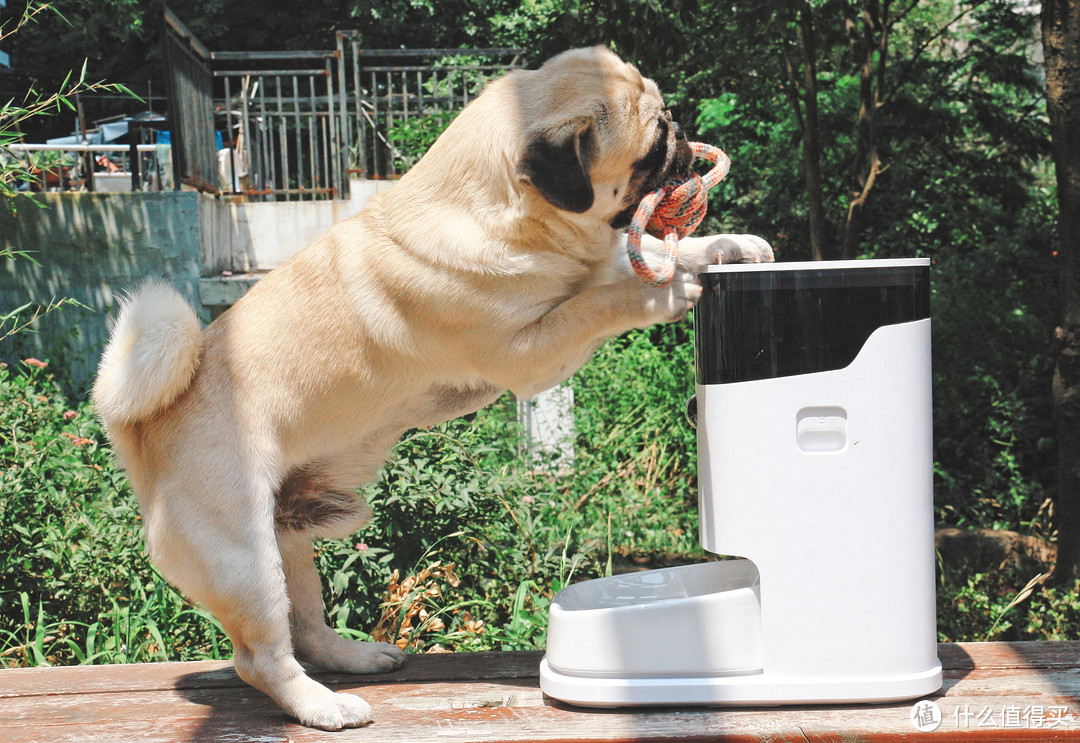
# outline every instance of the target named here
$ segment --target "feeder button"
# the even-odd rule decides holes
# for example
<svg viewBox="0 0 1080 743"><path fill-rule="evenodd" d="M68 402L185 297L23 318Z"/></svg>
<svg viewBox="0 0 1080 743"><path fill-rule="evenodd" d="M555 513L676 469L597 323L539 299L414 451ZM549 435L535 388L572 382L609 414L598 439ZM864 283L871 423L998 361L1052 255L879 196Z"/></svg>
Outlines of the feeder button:
<svg viewBox="0 0 1080 743"><path fill-rule="evenodd" d="M803 408L797 415L797 443L800 450L807 453L837 452L843 450L847 443L847 416L844 408L834 407L821 407L817 408Z"/></svg>

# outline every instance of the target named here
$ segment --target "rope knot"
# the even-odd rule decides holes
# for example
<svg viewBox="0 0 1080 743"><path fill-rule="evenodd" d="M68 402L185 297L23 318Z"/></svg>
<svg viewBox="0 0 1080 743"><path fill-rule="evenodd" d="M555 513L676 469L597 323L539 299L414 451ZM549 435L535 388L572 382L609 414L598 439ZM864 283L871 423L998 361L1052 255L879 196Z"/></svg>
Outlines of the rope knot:
<svg viewBox="0 0 1080 743"><path fill-rule="evenodd" d="M730 158L719 148L694 141L690 146L695 158L706 159L715 165L703 177L693 172L688 179L670 179L643 198L628 228L627 250L634 270L647 283L658 287L665 286L673 276L678 254L678 240L687 236L701 223L707 211L707 192L726 176L730 167ZM656 272L648 266L640 252L641 233L646 232L664 240L665 256L663 264Z"/></svg>

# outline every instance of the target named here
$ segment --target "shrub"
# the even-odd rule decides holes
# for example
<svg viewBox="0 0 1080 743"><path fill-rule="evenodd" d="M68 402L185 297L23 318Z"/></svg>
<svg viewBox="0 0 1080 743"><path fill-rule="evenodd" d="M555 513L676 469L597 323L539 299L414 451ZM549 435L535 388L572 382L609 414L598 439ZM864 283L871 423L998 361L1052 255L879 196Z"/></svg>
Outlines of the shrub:
<svg viewBox="0 0 1080 743"><path fill-rule="evenodd" d="M183 600L151 567L143 554L137 507L124 475L115 468L102 431L87 403L69 407L44 363L30 358L15 369L0 364L0 529L0 654L7 662L64 663L199 658L218 651L221 641L211 619Z"/></svg>

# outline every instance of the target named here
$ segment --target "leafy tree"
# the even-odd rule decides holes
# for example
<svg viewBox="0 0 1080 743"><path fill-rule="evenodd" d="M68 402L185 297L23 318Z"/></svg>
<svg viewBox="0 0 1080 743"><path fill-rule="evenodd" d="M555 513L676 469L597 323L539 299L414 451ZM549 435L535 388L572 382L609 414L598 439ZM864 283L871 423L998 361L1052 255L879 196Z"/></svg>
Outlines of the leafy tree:
<svg viewBox="0 0 1080 743"><path fill-rule="evenodd" d="M1080 576L1080 109L1080 3L1076 0L1044 0L1042 8L1042 34L1046 65L1046 91L1058 191L1059 217L1058 257L1061 263L1061 323L1056 332L1058 343L1057 363L1053 385L1054 408L1058 425L1059 447L1059 482L1056 502L1059 532L1058 580L1068 581Z"/></svg>
<svg viewBox="0 0 1080 743"><path fill-rule="evenodd" d="M65 110L75 111L72 101L80 94L106 92L132 95L122 86L87 81L87 69L85 61L77 77L69 68L53 93L44 93L32 86L20 99L0 101L0 198L5 197L9 209L14 209L13 197L19 184L36 181L38 168L33 160L27 161L13 154L11 147L23 137L23 129L31 122ZM24 34L42 17L48 17L53 9L49 4L30 3L14 21L6 21L0 25L0 41L9 41Z"/></svg>
<svg viewBox="0 0 1080 743"><path fill-rule="evenodd" d="M943 521L1046 531L1045 496L1054 489L1056 432L1050 422L1051 332L1058 288L1050 251L1056 207L1040 67L1033 59L1037 15L1007 0L789 0L771 2L699 0L524 0L312 0L301 13L249 0L170 0L170 5L211 49L330 48L335 29L357 29L365 47L521 46L534 65L569 46L606 43L658 81L675 115L695 137L719 144L733 156L732 174L713 195L709 228L760 233L773 243L782 259L929 255L934 261L935 399L938 504ZM131 83L156 75L160 9L153 0L56 1L80 20L72 28L42 25L33 41L11 50L16 61L46 78L57 39L90 57L90 76L115 70ZM1059 246L1060 262L1078 252Z"/></svg>
<svg viewBox="0 0 1080 743"><path fill-rule="evenodd" d="M11 0L5 12L17 18L33 12L34 23L23 25L18 34L4 43L15 68L29 77L36 90L61 90L70 73L73 60L82 60L83 81L107 79L145 92L150 78L162 79L143 41L146 37L144 6L156 5L146 0L96 0L92 4L73 0L55 0L45 3L38 0ZM117 89L102 87L94 91L95 95L81 96L87 120L115 114L117 108L136 113L142 105L135 97ZM32 141L43 141L46 137L66 134L76 129L77 120L73 108L69 116L35 117L23 122L22 129ZM85 91L70 91L69 98L74 102L76 93ZM164 91L163 83L155 89L159 95Z"/></svg>

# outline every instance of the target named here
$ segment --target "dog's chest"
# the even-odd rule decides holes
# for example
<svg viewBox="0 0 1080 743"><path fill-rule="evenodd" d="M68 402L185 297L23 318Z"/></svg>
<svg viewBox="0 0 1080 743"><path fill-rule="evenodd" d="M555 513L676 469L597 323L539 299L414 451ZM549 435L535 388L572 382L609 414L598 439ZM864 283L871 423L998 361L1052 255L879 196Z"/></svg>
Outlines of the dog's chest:
<svg viewBox="0 0 1080 743"><path fill-rule="evenodd" d="M418 420L415 425L432 425L471 413L493 402L503 391L500 387L483 382L470 385L434 384L418 400L415 409Z"/></svg>

